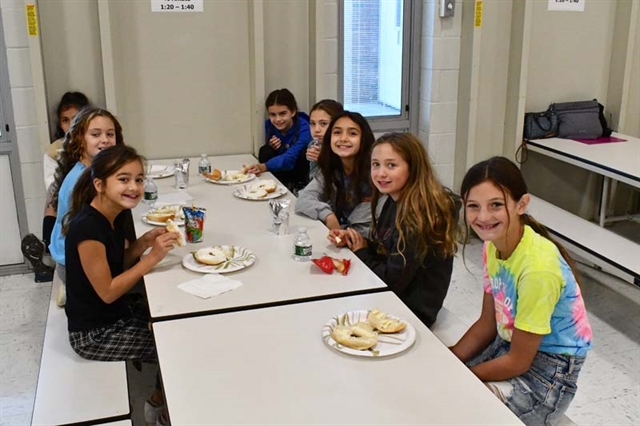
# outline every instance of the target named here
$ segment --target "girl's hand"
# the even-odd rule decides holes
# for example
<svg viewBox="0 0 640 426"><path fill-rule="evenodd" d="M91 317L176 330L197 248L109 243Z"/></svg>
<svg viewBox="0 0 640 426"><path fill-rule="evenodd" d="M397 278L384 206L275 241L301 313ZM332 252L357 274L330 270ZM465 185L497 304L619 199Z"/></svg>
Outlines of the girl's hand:
<svg viewBox="0 0 640 426"><path fill-rule="evenodd" d="M253 164L255 165L246 166L246 172L244 172L250 174L254 174L257 176L267 171L266 165L264 164Z"/></svg>
<svg viewBox="0 0 640 426"><path fill-rule="evenodd" d="M348 245L350 240L349 234L347 230L337 229L332 229L329 233L327 239L333 244L338 247L343 247Z"/></svg>
<svg viewBox="0 0 640 426"><path fill-rule="evenodd" d="M368 244L366 239L358 232L352 228L347 228L346 231L348 233L347 238L347 244L350 249L354 252L363 248L366 248Z"/></svg>
<svg viewBox="0 0 640 426"><path fill-rule="evenodd" d="M277 150L281 147L282 143L280 139L274 135L274 136L271 137L269 141L270 146L275 150Z"/></svg>
<svg viewBox="0 0 640 426"><path fill-rule="evenodd" d="M165 227L157 227L141 235L140 239L145 250L153 245L157 237L167 232Z"/></svg>
<svg viewBox="0 0 640 426"><path fill-rule="evenodd" d="M306 156L307 160L315 162L317 162L320 151L320 147L318 146L312 146L308 148L306 152Z"/></svg>
<svg viewBox="0 0 640 426"><path fill-rule="evenodd" d="M156 237L153 243L151 253L150 251L149 256L153 256L156 263L163 259L169 251L173 249L179 237L179 232L166 232L167 229L159 228L166 231Z"/></svg>

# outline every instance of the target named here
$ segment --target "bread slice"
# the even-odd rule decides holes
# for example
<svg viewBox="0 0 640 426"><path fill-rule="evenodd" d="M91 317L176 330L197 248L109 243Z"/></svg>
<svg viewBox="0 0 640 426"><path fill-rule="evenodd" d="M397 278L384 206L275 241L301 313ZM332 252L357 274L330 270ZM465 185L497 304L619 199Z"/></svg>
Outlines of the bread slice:
<svg viewBox="0 0 640 426"><path fill-rule="evenodd" d="M166 228L168 232L177 232L179 233L179 237L177 240L177 244L179 247L183 247L187 244L186 243L183 233L180 230L178 226L173 222L174 221L170 219L166 221Z"/></svg>

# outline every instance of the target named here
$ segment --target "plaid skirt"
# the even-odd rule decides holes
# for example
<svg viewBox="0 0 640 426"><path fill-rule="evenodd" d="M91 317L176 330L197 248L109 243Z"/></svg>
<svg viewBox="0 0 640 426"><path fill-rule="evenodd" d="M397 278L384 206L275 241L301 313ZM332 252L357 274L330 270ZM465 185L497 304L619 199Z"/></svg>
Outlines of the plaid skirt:
<svg viewBox="0 0 640 426"><path fill-rule="evenodd" d="M144 298L140 295L131 295L122 296L127 297L131 316L120 320L113 324L107 326L85 331L69 332L69 339L71 346L76 353L85 359L101 361L131 361L157 362L157 354L153 335L149 325L149 314Z"/></svg>

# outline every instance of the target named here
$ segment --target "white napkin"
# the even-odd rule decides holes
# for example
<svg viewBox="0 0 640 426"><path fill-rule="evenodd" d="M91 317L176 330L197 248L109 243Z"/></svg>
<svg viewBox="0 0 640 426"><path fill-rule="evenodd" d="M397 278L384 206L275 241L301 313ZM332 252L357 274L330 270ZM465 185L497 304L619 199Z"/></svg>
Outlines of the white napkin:
<svg viewBox="0 0 640 426"><path fill-rule="evenodd" d="M158 173L167 171L169 167L168 165L151 165L150 168L149 173Z"/></svg>
<svg viewBox="0 0 640 426"><path fill-rule="evenodd" d="M186 191L179 191L181 192L176 192L165 194L159 194L155 205L185 205L194 198Z"/></svg>
<svg viewBox="0 0 640 426"><path fill-rule="evenodd" d="M178 288L186 292L201 298L206 299L235 289L243 285L241 281L234 280L218 274L206 274L200 278L188 281L178 285Z"/></svg>

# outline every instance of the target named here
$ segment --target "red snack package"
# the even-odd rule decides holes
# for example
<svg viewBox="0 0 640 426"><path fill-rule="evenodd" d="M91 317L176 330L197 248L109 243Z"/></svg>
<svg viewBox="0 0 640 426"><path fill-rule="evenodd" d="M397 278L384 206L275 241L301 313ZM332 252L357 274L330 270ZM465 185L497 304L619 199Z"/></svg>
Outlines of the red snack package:
<svg viewBox="0 0 640 426"><path fill-rule="evenodd" d="M321 268L324 272L328 274L332 274L334 270L336 270L343 275L347 275L348 271L350 267L351 261L347 259L336 259L326 255L318 259L311 259L314 264Z"/></svg>
<svg viewBox="0 0 640 426"><path fill-rule="evenodd" d="M328 256L324 256L319 259L311 259L314 264L315 264L320 268L327 274L331 274L335 268L335 266L332 258Z"/></svg>
<svg viewBox="0 0 640 426"><path fill-rule="evenodd" d="M350 268L351 261L348 259L332 259L336 270L342 274L343 275L347 275L348 272Z"/></svg>

